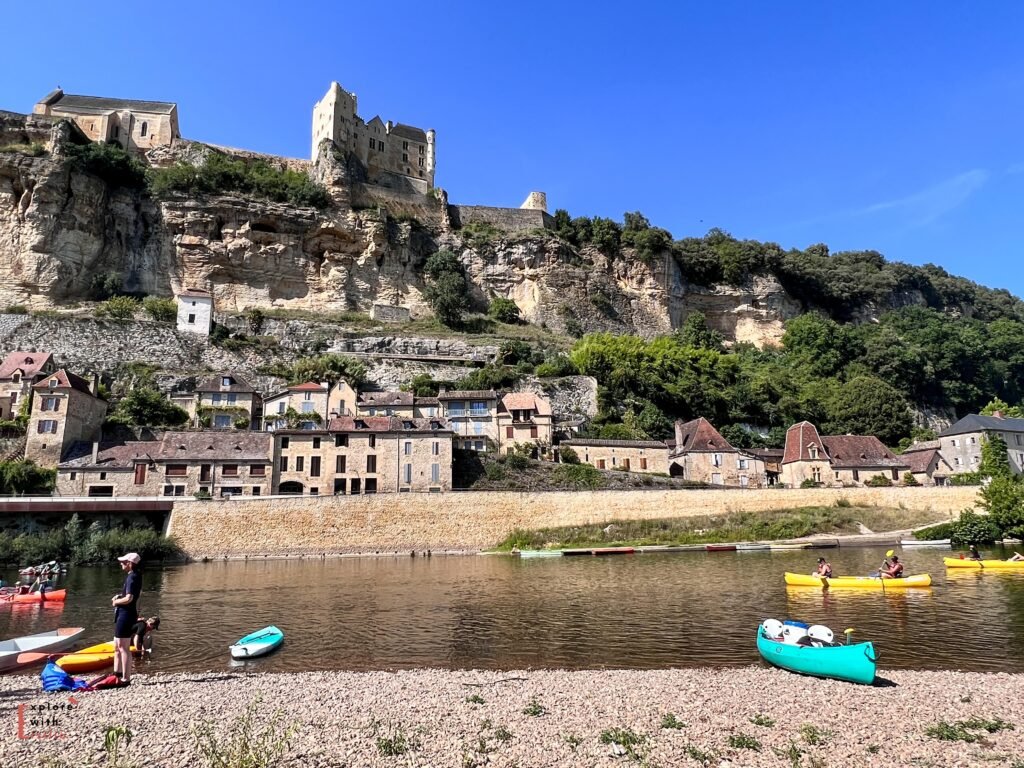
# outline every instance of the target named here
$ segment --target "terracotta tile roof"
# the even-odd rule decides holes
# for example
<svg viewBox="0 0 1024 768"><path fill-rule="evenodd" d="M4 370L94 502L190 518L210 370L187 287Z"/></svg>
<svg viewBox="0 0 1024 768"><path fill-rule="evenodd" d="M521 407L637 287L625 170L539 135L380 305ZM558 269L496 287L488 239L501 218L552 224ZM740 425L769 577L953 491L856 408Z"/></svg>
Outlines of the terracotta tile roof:
<svg viewBox="0 0 1024 768"><path fill-rule="evenodd" d="M878 467L903 468L907 466L906 461L897 456L891 451L875 436L847 435L824 436L820 439L824 445L831 460L831 466L838 468L865 468Z"/></svg>
<svg viewBox="0 0 1024 768"><path fill-rule="evenodd" d="M359 396L359 405L369 407L404 406L412 406L414 401L414 393L404 392L386 391L388 392L368 392Z"/></svg>
<svg viewBox="0 0 1024 768"><path fill-rule="evenodd" d="M196 432L168 432L163 435L157 461L193 461L198 460L251 462L270 461L272 454L273 433L244 431L232 432L210 431L198 431Z"/></svg>
<svg viewBox="0 0 1024 768"><path fill-rule="evenodd" d="M695 452L735 452L735 450L721 434L703 416L685 423L677 421L675 427L675 450L676 454Z"/></svg>
<svg viewBox="0 0 1024 768"><path fill-rule="evenodd" d="M48 352L34 352L14 351L6 356L0 366L0 379L11 379L15 371L21 370L23 378L33 378L48 362L52 361L52 354Z"/></svg>
<svg viewBox="0 0 1024 768"><path fill-rule="evenodd" d="M387 433L422 432L450 432L451 430L443 419L415 418L403 418L395 416L369 416L363 417L339 416L331 419L327 428L329 432L348 432L353 433L364 432Z"/></svg>
<svg viewBox="0 0 1024 768"><path fill-rule="evenodd" d="M59 465L59 469L70 469L88 467L96 467L103 470L133 469L137 461L153 462L160 453L161 441L100 442L96 463L92 459L93 444L88 442L75 442Z"/></svg>
<svg viewBox="0 0 1024 768"><path fill-rule="evenodd" d="M456 390L451 391L441 391L438 396L439 400L497 400L497 395L494 390L468 390L464 391Z"/></svg>
<svg viewBox="0 0 1024 768"><path fill-rule="evenodd" d="M254 393L255 389L242 377L232 374L226 374L222 373L211 377L199 383L195 390L197 392L220 392L243 393ZM222 379L226 377L231 379L231 384L226 387L222 386Z"/></svg>
<svg viewBox="0 0 1024 768"><path fill-rule="evenodd" d="M505 410L510 412L514 410L533 410L539 415L551 416L551 411L550 404L544 399L531 392L516 392L507 394L502 398L501 403Z"/></svg>
<svg viewBox="0 0 1024 768"><path fill-rule="evenodd" d="M938 462L935 468L937 472L944 470L948 472L952 469L944 459L937 448L930 448L925 450L907 451L902 455L902 459L909 469L909 471L915 474L926 473L934 460L937 458Z"/></svg>
<svg viewBox="0 0 1024 768"><path fill-rule="evenodd" d="M87 394L92 394L90 390L90 383L84 379L64 369L61 369L38 382L33 388L43 390L52 388L49 385L51 381L57 381L56 388L67 388L74 389Z"/></svg>
<svg viewBox="0 0 1024 768"><path fill-rule="evenodd" d="M667 450L668 446L664 442L658 441L630 440L598 439L580 438L574 438L561 441L560 445L564 445L582 447L596 447L662 449Z"/></svg>
<svg viewBox="0 0 1024 768"><path fill-rule="evenodd" d="M292 392L297 391L305 391L326 392L328 388L323 385L312 382L307 382L302 384L288 387L288 391Z"/></svg>
<svg viewBox="0 0 1024 768"><path fill-rule="evenodd" d="M804 421L790 427L787 431L783 458L781 463L785 464L798 461L813 461L809 449L813 445L819 448L817 460L829 461L829 457L822 444L821 439L815 426L809 422Z"/></svg>

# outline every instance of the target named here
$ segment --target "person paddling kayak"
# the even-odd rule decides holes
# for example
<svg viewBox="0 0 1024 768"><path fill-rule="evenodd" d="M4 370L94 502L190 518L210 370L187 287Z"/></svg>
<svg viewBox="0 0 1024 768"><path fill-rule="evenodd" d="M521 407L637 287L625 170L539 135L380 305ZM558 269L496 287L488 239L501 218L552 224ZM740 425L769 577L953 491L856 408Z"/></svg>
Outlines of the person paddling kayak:
<svg viewBox="0 0 1024 768"><path fill-rule="evenodd" d="M814 575L824 578L831 578L833 574L832 566L828 563L824 557L819 557Z"/></svg>
<svg viewBox="0 0 1024 768"><path fill-rule="evenodd" d="M887 559L884 561L882 566L879 570L879 577L883 579L896 578L901 578L904 574L904 565L900 563L897 555L892 555L891 562Z"/></svg>

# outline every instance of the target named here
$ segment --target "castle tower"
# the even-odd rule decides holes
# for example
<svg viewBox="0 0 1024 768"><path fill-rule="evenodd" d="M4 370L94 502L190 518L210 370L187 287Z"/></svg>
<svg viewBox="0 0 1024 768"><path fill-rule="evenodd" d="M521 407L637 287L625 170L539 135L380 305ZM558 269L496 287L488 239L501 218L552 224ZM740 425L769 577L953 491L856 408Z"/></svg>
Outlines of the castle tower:
<svg viewBox="0 0 1024 768"><path fill-rule="evenodd" d="M430 186L433 187L433 182L436 164L436 133L434 129L429 129L426 133L427 140L426 159L426 168Z"/></svg>
<svg viewBox="0 0 1024 768"><path fill-rule="evenodd" d="M537 210L547 212L547 206L546 193L539 191L531 191L520 207L522 209Z"/></svg>
<svg viewBox="0 0 1024 768"><path fill-rule="evenodd" d="M323 98L315 104L313 111L311 160L315 161L320 143L324 138L331 139L340 149L351 151L354 146L354 127L356 120L357 100L355 95L344 91L338 82L334 81Z"/></svg>

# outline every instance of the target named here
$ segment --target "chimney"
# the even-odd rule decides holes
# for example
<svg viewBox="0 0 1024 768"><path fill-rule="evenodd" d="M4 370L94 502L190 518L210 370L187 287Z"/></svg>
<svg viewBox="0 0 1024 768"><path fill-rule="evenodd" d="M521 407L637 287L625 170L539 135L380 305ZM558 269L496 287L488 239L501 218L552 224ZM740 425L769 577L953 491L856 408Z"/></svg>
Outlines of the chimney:
<svg viewBox="0 0 1024 768"><path fill-rule="evenodd" d="M997 410L992 414L994 418L1000 419L1004 419L1005 417L1002 411L1001 410Z"/></svg>
<svg viewBox="0 0 1024 768"><path fill-rule="evenodd" d="M89 389L90 393L95 397L98 397L99 377L98 373L92 373Z"/></svg>
<svg viewBox="0 0 1024 768"><path fill-rule="evenodd" d="M99 439L98 439L93 442L92 447L92 458L91 463L94 467L98 462L98 456L100 444Z"/></svg>

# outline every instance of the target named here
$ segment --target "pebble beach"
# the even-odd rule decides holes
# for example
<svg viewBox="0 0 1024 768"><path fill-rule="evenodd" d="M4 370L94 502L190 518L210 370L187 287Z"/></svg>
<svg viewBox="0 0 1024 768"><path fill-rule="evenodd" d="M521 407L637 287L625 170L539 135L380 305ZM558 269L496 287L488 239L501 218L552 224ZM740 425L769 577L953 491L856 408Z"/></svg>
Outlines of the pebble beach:
<svg viewBox="0 0 1024 768"><path fill-rule="evenodd" d="M225 753L248 717L253 744L261 734L276 744L292 729L287 751L272 766L520 766L794 766L852 768L859 766L1024 766L1024 675L886 670L872 687L802 677L763 666L722 669L560 671L544 670L507 671L418 670L393 672L316 672L293 674L221 673L136 676L129 688L78 694L41 694L38 676L0 677L0 767L115 765L104 746L105 728L117 725L131 730L131 742L120 745L117 766L209 766L202 747ZM940 740L937 728L958 740Z"/></svg>

